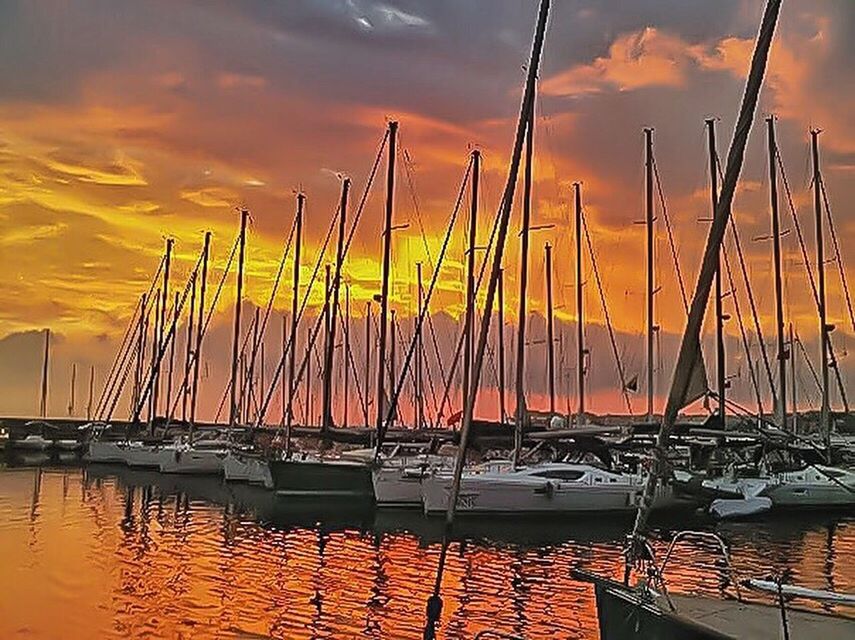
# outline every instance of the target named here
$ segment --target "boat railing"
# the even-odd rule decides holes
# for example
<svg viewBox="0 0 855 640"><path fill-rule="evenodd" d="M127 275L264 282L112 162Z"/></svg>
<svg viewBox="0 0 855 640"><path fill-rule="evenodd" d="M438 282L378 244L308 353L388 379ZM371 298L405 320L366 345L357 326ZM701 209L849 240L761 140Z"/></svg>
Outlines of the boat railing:
<svg viewBox="0 0 855 640"><path fill-rule="evenodd" d="M728 581L734 585L738 602L743 600L740 586L741 582L731 561L730 553L724 540L717 533L691 530L685 530L677 533L672 539L667 549L661 564L656 572L664 587L665 574L678 543L688 540L700 540L711 541L720 552L725 562L725 569Z"/></svg>

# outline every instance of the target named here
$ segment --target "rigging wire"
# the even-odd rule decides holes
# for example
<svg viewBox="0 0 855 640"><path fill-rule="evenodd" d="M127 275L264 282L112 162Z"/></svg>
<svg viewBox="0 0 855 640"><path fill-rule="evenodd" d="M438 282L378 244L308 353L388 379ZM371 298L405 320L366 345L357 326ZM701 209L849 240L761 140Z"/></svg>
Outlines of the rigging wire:
<svg viewBox="0 0 855 640"><path fill-rule="evenodd" d="M787 177L780 150L776 147L775 152L786 194L789 209L792 217L806 272L810 283L814 301L818 312L820 308L820 304L817 286L814 275L810 267L810 262L804 238ZM830 358L830 363L834 371L839 392L844 405L848 407L848 401L832 343L831 335L827 335L827 342Z"/></svg>
<svg viewBox="0 0 855 640"><path fill-rule="evenodd" d="M142 308L142 297L135 308L134 314L126 331L125 335L101 392L97 405L95 415L101 416L106 407L106 405L115 388L118 378L119 371L124 366L127 355L121 356L123 350L130 350L132 342L128 344L127 339L133 341L133 338L137 336L139 327L134 321L138 319L137 310L141 314L146 313L145 308ZM145 296L146 301L150 301L152 292L157 281L164 266L166 256L162 256L159 264L154 274L151 278L149 288ZM118 364L120 369L114 372Z"/></svg>
<svg viewBox="0 0 855 640"><path fill-rule="evenodd" d="M356 210L350 230L342 251L342 260L346 256L354 238L359 221L360 221L387 143L389 135L387 128L381 141L364 190ZM263 404L255 419L255 427L263 421L273 396L284 366L286 353L293 347L290 338L275 369ZM337 207L326 236L321 254L316 262L309 285L297 316L293 321L298 323L302 317L307 305L310 292L315 281L324 255L328 246L339 212ZM288 410L293 403L294 391L302 378L308 362L308 350L302 360L298 371L293 382L293 388L289 390ZM310 350L314 344L323 321L323 315L319 314L310 335ZM331 287L336 285L331 283Z"/></svg>
<svg viewBox="0 0 855 640"><path fill-rule="evenodd" d="M398 400L404 384L406 374L409 369L415 347L416 341L412 340L407 351L403 368L390 401L382 432L377 434L377 450L379 451L384 435L392 421L396 412ZM437 260L438 267L443 262L461 206L471 174L473 162L471 156L458 193L455 205L450 217L440 253ZM438 278L440 269L435 267L432 272L430 283L425 296L422 310L418 317L417 332L421 330Z"/></svg>
<svg viewBox="0 0 855 640"><path fill-rule="evenodd" d="M824 180L820 180L820 186L825 210L829 224L830 233L833 243L838 270L840 277L849 315L850 322L855 332L855 314L845 273L845 268L840 250L833 218L827 193Z"/></svg>
<svg viewBox="0 0 855 640"><path fill-rule="evenodd" d="M592 265L592 269L597 287L603 312L618 373L622 391L630 416L634 415L625 376L625 372L620 357L615 335L611 321L600 276L599 269L589 231L584 208L581 213L582 225Z"/></svg>
<svg viewBox="0 0 855 640"><path fill-rule="evenodd" d="M674 264L681 297L686 315L688 316L689 306L686 288L680 264L679 257L672 231L672 227L664 193L661 183L657 164L654 156L652 160L653 171L655 179L657 192L667 232L670 250Z"/></svg>
<svg viewBox="0 0 855 640"><path fill-rule="evenodd" d="M722 245L722 253L724 260L725 267L734 307L740 331L743 347L758 408L758 412L760 416L764 415L764 409L762 401L758 382L754 368L751 363L750 345L743 318L736 289L732 271L729 253L726 247Z"/></svg>
<svg viewBox="0 0 855 640"><path fill-rule="evenodd" d="M751 312L754 326L757 336L762 358L767 376L767 380L773 397L777 397L777 394L765 340L763 335L756 304L748 273L735 216L730 214L729 219L731 232L736 250ZM724 181L719 155L716 150L715 155L716 166L720 179Z"/></svg>
<svg viewBox="0 0 855 640"><path fill-rule="evenodd" d="M202 327L200 327L200 334L203 338L207 333L208 327L211 321L228 275L235 258L240 239L238 235L235 240L213 298L211 304L208 314ZM181 386L177 393L176 399L171 408L167 416L169 422L177 409L178 399L185 390L189 382L190 372L200 356L200 354L193 351L191 360L184 375Z"/></svg>
<svg viewBox="0 0 855 640"><path fill-rule="evenodd" d="M295 215L286 241L282 256L279 262L277 271L261 324L253 334L254 338L251 351L249 368L254 370L254 367L260 344L264 341L264 336L275 298L278 292L285 264L290 252L297 222L297 216ZM248 385L253 403L258 411L258 401L255 397L255 390L249 377L242 382L241 394L245 393ZM251 333L247 332L245 344Z"/></svg>

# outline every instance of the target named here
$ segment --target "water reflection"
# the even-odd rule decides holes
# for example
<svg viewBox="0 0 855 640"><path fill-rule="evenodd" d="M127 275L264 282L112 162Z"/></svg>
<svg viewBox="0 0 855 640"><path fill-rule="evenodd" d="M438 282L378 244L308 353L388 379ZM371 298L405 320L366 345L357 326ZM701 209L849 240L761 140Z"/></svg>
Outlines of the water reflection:
<svg viewBox="0 0 855 640"><path fill-rule="evenodd" d="M169 476L117 466L95 465L88 467L29 467L0 469L0 566L7 596L0 600L0 638L21 632L38 637L154 636L159 637L420 638L425 601L429 594L438 556L442 522L407 511L372 511L344 502L311 503L282 500L263 490L206 478ZM597 638L596 613L590 588L569 578L569 568L582 568L618 576L621 569L621 546L630 521L588 517L571 519L461 521L458 540L452 545L443 585L444 606L441 633L443 638L470 638L486 628L532 638ZM799 585L855 592L855 569L849 561L855 550L854 520L820 514L752 523L731 523L716 528L730 541L735 562L745 575L762 575L788 566ZM669 570L672 588L722 594L723 567L711 551L695 549L687 561ZM659 521L658 532L663 539L688 523Z"/></svg>

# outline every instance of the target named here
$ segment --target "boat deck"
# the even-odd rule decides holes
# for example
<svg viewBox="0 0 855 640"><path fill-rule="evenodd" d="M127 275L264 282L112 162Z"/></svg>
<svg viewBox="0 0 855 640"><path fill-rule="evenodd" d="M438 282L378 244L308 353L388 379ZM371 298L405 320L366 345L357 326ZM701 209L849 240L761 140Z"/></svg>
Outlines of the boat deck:
<svg viewBox="0 0 855 640"><path fill-rule="evenodd" d="M672 615L688 619L730 637L751 640L763 640L778 639L782 637L780 611L777 607L764 604L744 603L728 600L672 594L671 599L677 609ZM796 639L819 638L826 640L850 640L855 637L855 619L826 615L788 608L787 615L790 638ZM663 609L668 610L664 598L660 605Z"/></svg>

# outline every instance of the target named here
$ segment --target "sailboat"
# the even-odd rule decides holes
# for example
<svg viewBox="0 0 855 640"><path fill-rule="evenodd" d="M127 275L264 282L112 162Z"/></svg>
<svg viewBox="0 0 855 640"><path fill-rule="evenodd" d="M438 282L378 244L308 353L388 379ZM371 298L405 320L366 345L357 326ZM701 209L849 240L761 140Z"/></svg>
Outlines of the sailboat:
<svg viewBox="0 0 855 640"><path fill-rule="evenodd" d="M740 583L736 581L737 601L669 594L664 576L675 547L678 543L699 534L686 531L674 537L661 564L643 535L654 497L665 467L664 459L677 412L684 406L693 371L698 365L700 330L734 196L780 9L781 0L767 0L725 172L725 177L706 246L696 288L656 446L654 471L649 478L637 516L627 556L623 583L575 570L574 577L594 583L601 640L621 640L638 637L712 640L726 638L750 637L760 639L779 638L782 626L784 637L849 638L855 633L855 621L835 616L788 611L784 595L796 595L783 576L773 582L778 605L746 603L740 595ZM850 596L802 589L800 595L819 600L831 597L837 601L846 601ZM707 533L700 536L717 543L729 568L729 558L725 543L715 534ZM634 586L629 584L633 566L646 570L647 579ZM742 586L763 587L750 581Z"/></svg>
<svg viewBox="0 0 855 640"><path fill-rule="evenodd" d="M321 495L373 501L372 463L381 453L381 448L345 452L331 451L320 454L305 452L296 455L290 449L291 401L295 392L292 372L289 381L289 408L286 412L287 424L285 451L281 458L269 460L269 468L274 490L280 495L299 496ZM320 433L322 438L327 439L333 427L332 402L333 364L342 269L346 251L346 219L350 181L347 177L342 184L341 200L334 221L339 222L334 276L331 281L328 269L323 313L317 320L312 335L312 343L321 325L325 327L326 342L324 352L322 413ZM384 148L388 143L387 185L383 247L384 256L381 300L379 366L379 399L377 403L379 433L385 405L383 383L388 304L388 296L395 169L398 123L391 120L377 159L378 164ZM370 188L374 175L373 171L366 189ZM312 353L310 344L305 365Z"/></svg>
<svg viewBox="0 0 855 640"><path fill-rule="evenodd" d="M515 467L509 462L501 463L493 462L481 468L473 468L463 474L456 510L465 514L514 515L547 513L632 513L637 509L645 484L645 475L608 470L595 465L560 462L551 462ZM453 482L452 473L436 473L422 482L422 496L426 514L444 514L447 510ZM670 486L664 485L658 488L655 506L661 509L695 505L675 495Z"/></svg>

